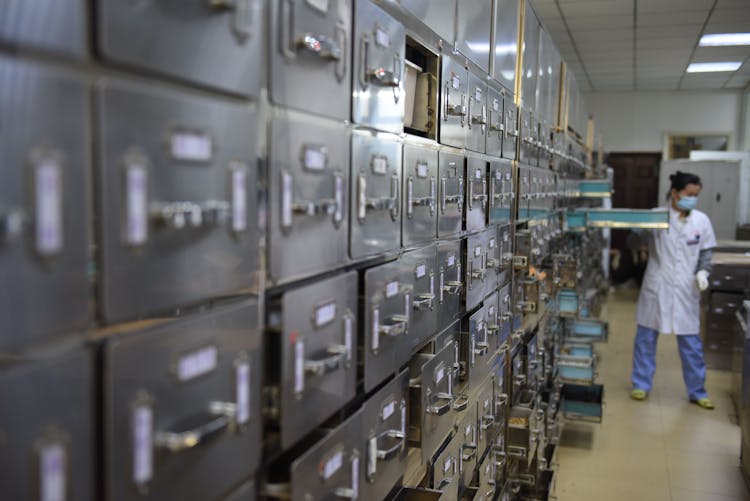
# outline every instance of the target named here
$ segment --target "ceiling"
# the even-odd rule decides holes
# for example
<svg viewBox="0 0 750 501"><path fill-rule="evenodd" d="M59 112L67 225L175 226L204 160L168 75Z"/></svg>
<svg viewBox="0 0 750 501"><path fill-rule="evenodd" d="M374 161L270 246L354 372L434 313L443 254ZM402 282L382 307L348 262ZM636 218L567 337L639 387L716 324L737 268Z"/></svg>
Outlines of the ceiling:
<svg viewBox="0 0 750 501"><path fill-rule="evenodd" d="M750 32L750 0L532 0L536 12L557 46L563 58L574 73L581 91L595 91L744 89L750 84L750 46L722 47L697 47L702 34L741 32ZM690 62L744 61L743 65L735 72L707 73L685 73Z"/></svg>

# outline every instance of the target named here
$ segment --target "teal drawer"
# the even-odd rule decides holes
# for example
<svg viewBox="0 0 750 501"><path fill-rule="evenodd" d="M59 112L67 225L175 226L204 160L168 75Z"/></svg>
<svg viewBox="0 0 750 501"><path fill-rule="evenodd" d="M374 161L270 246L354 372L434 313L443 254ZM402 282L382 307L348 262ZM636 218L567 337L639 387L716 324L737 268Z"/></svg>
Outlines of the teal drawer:
<svg viewBox="0 0 750 501"><path fill-rule="evenodd" d="M583 386L589 386L593 385L595 378L595 371L592 363L589 365L583 364L579 365L560 361L558 364L558 379L562 382L568 384L573 384Z"/></svg>
<svg viewBox="0 0 750 501"><path fill-rule="evenodd" d="M594 198L610 198L612 193L612 187L610 181L606 180L587 180L579 182L579 192L581 197Z"/></svg>
<svg viewBox="0 0 750 501"><path fill-rule="evenodd" d="M582 211L570 211L565 214L565 224L566 230L574 232L579 231L585 231L587 223L586 213Z"/></svg>
<svg viewBox="0 0 750 501"><path fill-rule="evenodd" d="M598 320L582 319L579 318L569 322L567 339L576 342L604 342L608 340L609 331L607 322Z"/></svg>
<svg viewBox="0 0 750 501"><path fill-rule="evenodd" d="M569 316L572 315L577 315L578 309L578 294L574 291L569 291L565 290L558 293L558 309L560 314Z"/></svg>
<svg viewBox="0 0 750 501"><path fill-rule="evenodd" d="M566 419L571 420L577 420L597 422L601 422L603 414L602 409L603 403L604 385L592 385L586 386L571 384L564 384L561 390L561 400L560 409Z"/></svg>
<svg viewBox="0 0 750 501"><path fill-rule="evenodd" d="M587 224L589 227L604 228L635 228L658 229L665 229L669 228L669 212L665 210L625 209L587 209Z"/></svg>

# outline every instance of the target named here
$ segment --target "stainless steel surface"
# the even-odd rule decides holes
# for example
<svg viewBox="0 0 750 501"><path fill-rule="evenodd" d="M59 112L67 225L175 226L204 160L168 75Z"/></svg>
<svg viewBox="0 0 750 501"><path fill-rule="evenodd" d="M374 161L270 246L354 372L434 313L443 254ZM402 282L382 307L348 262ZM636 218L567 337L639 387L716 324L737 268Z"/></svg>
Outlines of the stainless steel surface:
<svg viewBox="0 0 750 501"><path fill-rule="evenodd" d="M462 321L461 354L462 373L469 383L469 387L473 388L481 383L493 370L498 361L494 350L491 349L492 341L488 328L486 306L483 306Z"/></svg>
<svg viewBox="0 0 750 501"><path fill-rule="evenodd" d="M499 158L502 154L502 149L503 139L505 135L503 104L505 91L493 81L487 82L487 90L486 107L487 111L486 120L486 132L485 153Z"/></svg>
<svg viewBox="0 0 750 501"><path fill-rule="evenodd" d="M539 151L538 146L539 136L538 123L530 108L522 108L520 112L520 124L519 122L520 136L519 161L530 166L537 166L539 159Z"/></svg>
<svg viewBox="0 0 750 501"><path fill-rule="evenodd" d="M535 109L537 96L538 82L539 77L538 73L539 63L539 45L540 27L538 19L530 2L525 2L523 41L521 49L522 54L523 71L521 83L521 98L524 108L531 109Z"/></svg>
<svg viewBox="0 0 750 501"><path fill-rule="evenodd" d="M440 499L451 500L455 500L459 499L459 491L461 484L461 452L462 438L458 433L453 438L433 461L431 467L431 487L443 493Z"/></svg>
<svg viewBox="0 0 750 501"><path fill-rule="evenodd" d="M0 18L0 41L15 46L34 48L61 54L68 57L83 58L89 52L87 45L88 3L84 0L37 0L32 2L27 0L6 0L2 6L3 14Z"/></svg>
<svg viewBox="0 0 750 501"><path fill-rule="evenodd" d="M486 225L488 208L488 181L487 162L484 156L476 156L471 154L467 154L466 163L466 192L465 229L470 232L484 229Z"/></svg>
<svg viewBox="0 0 750 501"><path fill-rule="evenodd" d="M98 201L100 240L101 312L107 323L136 318L185 304L254 287L257 266L256 196L257 158L253 138L257 128L255 116L251 108L195 96L117 81L105 81L96 92L98 136Z"/></svg>
<svg viewBox="0 0 750 501"><path fill-rule="evenodd" d="M497 432L500 430L496 424L496 420L494 396L494 380L492 374L480 384L478 389L476 406L477 432L477 454L480 459L494 442Z"/></svg>
<svg viewBox="0 0 750 501"><path fill-rule="evenodd" d="M76 346L32 359L3 364L0 368L0 397L5 404L0 415L0 434L3 438L0 450L3 472L0 476L0 489L5 499L61 499L96 500L95 425L93 421L95 403L93 399L95 371L93 353L87 348Z"/></svg>
<svg viewBox="0 0 750 501"><path fill-rule="evenodd" d="M499 295L496 289L484 299L483 304L485 311L485 321L487 325L487 338L489 345L489 350L493 357L497 357L500 346L499 342L501 331L501 311L499 305Z"/></svg>
<svg viewBox="0 0 750 501"><path fill-rule="evenodd" d="M413 353L437 332L438 301L437 288L439 284L439 272L437 264L437 250L435 245L430 245L421 249L411 251L402 255L399 261L402 268L402 281L408 287L411 300L411 312L409 312L409 331L407 337L406 349Z"/></svg>
<svg viewBox="0 0 750 501"><path fill-rule="evenodd" d="M462 154L459 150L447 149L441 149L439 153L438 188L438 228L437 235L440 239L453 236L461 232L462 228L463 214L465 210L464 195L465 174L464 169L464 159Z"/></svg>
<svg viewBox="0 0 750 501"><path fill-rule="evenodd" d="M436 300L437 318L436 331L446 328L458 318L461 311L461 305L465 284L465 280L462 270L462 258L461 254L462 244L461 240L454 240L450 241L443 241L437 244L437 265Z"/></svg>
<svg viewBox="0 0 750 501"><path fill-rule="evenodd" d="M476 400L471 400L469 406L470 409L457 424L456 433L452 441L458 441L459 451L459 474L460 488L462 489L470 484L477 466L478 458L480 453L478 447L479 435L476 418Z"/></svg>
<svg viewBox="0 0 750 501"><path fill-rule="evenodd" d="M483 233L485 244L485 251L486 255L485 260L486 270L485 291L485 295L495 292L500 281L500 275L502 272L502 246L498 239L498 232L496 227L490 226Z"/></svg>
<svg viewBox="0 0 750 501"><path fill-rule="evenodd" d="M399 0L402 6L413 14L447 43L452 44L455 39L456 28L455 25L457 0Z"/></svg>
<svg viewBox="0 0 750 501"><path fill-rule="evenodd" d="M469 77L465 62L459 54L444 54L442 56L442 67L441 82L439 139L441 144L462 148L466 147L468 128L468 121Z"/></svg>
<svg viewBox="0 0 750 501"><path fill-rule="evenodd" d="M267 3L271 10L270 63L269 88L272 101L280 105L342 120L350 118L351 100L341 98L350 92L352 51L352 0L345 0L330 2L311 2L300 0L280 0Z"/></svg>
<svg viewBox="0 0 750 501"><path fill-rule="evenodd" d="M357 130L352 133L352 153L350 199L350 238L349 251L352 259L357 259L397 249L401 244L402 152L402 145L397 136Z"/></svg>
<svg viewBox="0 0 750 501"><path fill-rule="evenodd" d="M216 498L252 474L260 459L261 425L260 421L261 337L257 301L243 301L233 305L137 331L125 333L106 339L103 352L104 425L106 478L105 491L107 499L160 499L175 498L189 500Z"/></svg>
<svg viewBox="0 0 750 501"><path fill-rule="evenodd" d="M485 73L489 73L489 68L492 22L492 3L484 0L459 0L457 4L457 13L456 17L457 29L457 44L459 51L479 66Z"/></svg>
<svg viewBox="0 0 750 501"><path fill-rule="evenodd" d="M257 96L263 81L263 72L257 69L263 64L265 47L264 40L264 3L260 0L247 0L192 2L188 3L171 0L155 2L123 2L119 0L100 0L97 4L95 28L97 48L105 60L131 67L165 75L219 90L250 96Z"/></svg>
<svg viewBox="0 0 750 501"><path fill-rule="evenodd" d="M354 12L353 61L352 117L354 123L369 126L379 130L399 133L403 130L404 107L404 75L405 27L369 0L356 0Z"/></svg>
<svg viewBox="0 0 750 501"><path fill-rule="evenodd" d="M498 286L502 286L509 282L512 278L513 250L513 225L497 226L497 240L499 249L498 253L500 261L500 267L498 272L497 281Z"/></svg>
<svg viewBox="0 0 750 501"><path fill-rule="evenodd" d="M0 149L4 163L0 186L0 274L3 278L0 288L0 350L13 350L86 328L92 317L88 262L90 232L87 222L91 216L89 205L89 163L87 129L89 122L88 94L84 79L71 72L53 70L43 66L0 57L0 114L7 123L0 135ZM56 116L50 117L50 110L56 110Z"/></svg>
<svg viewBox="0 0 750 501"><path fill-rule="evenodd" d="M364 274L364 323L361 328L364 334L363 352L364 372L364 390L369 392L409 360L410 356L411 337L410 324L412 309L412 293L411 284L405 283L401 262L396 261L368 269Z"/></svg>
<svg viewBox="0 0 750 501"><path fill-rule="evenodd" d="M480 304L487 290L485 283L487 274L485 261L486 257L485 243L483 234L479 233L470 236L465 239L463 254L463 267L465 275L464 286L464 303L466 311L470 311Z"/></svg>
<svg viewBox="0 0 750 501"><path fill-rule="evenodd" d="M503 126L504 130L502 152L503 159L515 160L518 156L518 145L520 133L519 130L519 110L514 101L513 94L506 93L503 100L503 111L504 117Z"/></svg>
<svg viewBox="0 0 750 501"><path fill-rule="evenodd" d="M494 40L495 46L494 55L494 69L493 77L511 92L515 91L519 20L520 0L496 0L494 27Z"/></svg>
<svg viewBox="0 0 750 501"><path fill-rule="evenodd" d="M487 134L489 128L487 96L488 89L485 77L470 71L469 76L467 115L466 126L467 124L467 133L466 148L472 151L481 153L485 153Z"/></svg>
<svg viewBox="0 0 750 501"><path fill-rule="evenodd" d="M406 142L403 147L402 222L402 243L404 247L408 247L433 241L437 234L437 223L439 206L438 187L438 152L437 145L430 143L418 143Z"/></svg>
<svg viewBox="0 0 750 501"><path fill-rule="evenodd" d="M268 252L269 274L272 283L283 283L339 267L348 261L347 251L349 226L350 146L349 132L343 124L299 114L288 113L274 119L270 125L269 190L269 243Z"/></svg>
<svg viewBox="0 0 750 501"><path fill-rule="evenodd" d="M357 302L358 280L356 271L344 274L284 293L280 302L280 310L271 314L271 320L280 317L279 326L269 319L270 336L269 341L277 348L280 360L269 360L280 400L279 412L281 447L288 448L310 431L321 424L354 397L356 393L357 353Z"/></svg>
<svg viewBox="0 0 750 501"><path fill-rule="evenodd" d="M366 401L362 409L362 428L360 442L360 448L363 457L360 469L360 499L385 499L394 486L399 483L405 472L407 453L407 425L409 394L409 370L404 370L393 380Z"/></svg>

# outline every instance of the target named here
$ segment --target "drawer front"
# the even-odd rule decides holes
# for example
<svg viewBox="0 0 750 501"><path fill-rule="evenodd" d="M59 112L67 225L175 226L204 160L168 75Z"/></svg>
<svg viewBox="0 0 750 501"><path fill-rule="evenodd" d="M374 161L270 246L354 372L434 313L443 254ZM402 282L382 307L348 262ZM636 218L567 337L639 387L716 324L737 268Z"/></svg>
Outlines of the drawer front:
<svg viewBox="0 0 750 501"><path fill-rule="evenodd" d="M538 128L530 110L523 108L520 112L520 122L519 126L520 130L521 141L519 161L530 166L538 166L538 150L537 146L538 138Z"/></svg>
<svg viewBox="0 0 750 501"><path fill-rule="evenodd" d="M468 237L465 241L464 255L465 285L465 306L467 311L471 310L481 303L486 291L486 276L487 274L485 261L486 255L484 237L482 234L476 234Z"/></svg>
<svg viewBox="0 0 750 501"><path fill-rule="evenodd" d="M503 286L509 283L512 277L513 249L513 225L506 225L497 227L498 243L499 249L498 253L500 258L500 266L497 282L498 286Z"/></svg>
<svg viewBox="0 0 750 501"><path fill-rule="evenodd" d="M261 340L257 302L253 300L163 324L153 328L108 339L104 347L104 401L106 457L109 468L106 489L108 499L168 499L200 500L218 497L253 473L260 460L261 425L260 420Z"/></svg>
<svg viewBox="0 0 750 501"><path fill-rule="evenodd" d="M496 361L495 352L490 349L491 343L486 317L486 307L483 306L464 321L465 325L462 329L462 364L471 389L482 381L492 372Z"/></svg>
<svg viewBox="0 0 750 501"><path fill-rule="evenodd" d="M4 83L0 91L0 110L7 123L24 124L23 127L6 127L0 137L4 163L0 178L0 277L0 349L14 350L24 345L47 340L51 336L85 329L90 323L92 315L88 270L89 240L89 176L87 131L89 120L88 90L83 80L74 75L0 57L0 78ZM41 6L50 2L30 2ZM17 6L29 2L13 2Z"/></svg>
<svg viewBox="0 0 750 501"><path fill-rule="evenodd" d="M750 273L747 270L728 267L716 266L710 275L711 288L716 290L739 291L743 291L748 288L749 277Z"/></svg>
<svg viewBox="0 0 750 501"><path fill-rule="evenodd" d="M78 58L84 58L87 53L87 26L88 22L87 3L80 0L40 0L32 2L23 1L6 2L3 7L3 21L0 25L0 40L15 46L27 47L60 53Z"/></svg>
<svg viewBox="0 0 750 501"><path fill-rule="evenodd" d="M338 499L337 492L349 492L355 500L361 489L360 480L361 470L364 459L360 445L362 434L362 411L358 411L314 445L292 463L290 469L291 501L305 501L311 499Z"/></svg>
<svg viewBox="0 0 750 501"><path fill-rule="evenodd" d="M487 97L487 86L482 77L470 72L469 75L469 91L467 113L467 143L466 148L472 151L483 153L485 152L485 146L488 122Z"/></svg>
<svg viewBox="0 0 750 501"><path fill-rule="evenodd" d="M485 295L489 294L497 290L500 275L502 271L502 248L498 240L498 235L497 228L493 226L483 232L483 236L485 244L485 258L486 268Z"/></svg>
<svg viewBox="0 0 750 501"><path fill-rule="evenodd" d="M402 241L404 247L431 242L437 236L438 200L438 152L436 148L406 143L403 150L403 176Z"/></svg>
<svg viewBox="0 0 750 501"><path fill-rule="evenodd" d="M251 480L243 484L238 488L233 491L228 497L224 498L224 501L256 501L256 487L255 482Z"/></svg>
<svg viewBox="0 0 750 501"><path fill-rule="evenodd" d="M445 41L452 42L455 38L455 29L454 14L456 10L456 0L400 0L402 6L424 22L424 24L434 31Z"/></svg>
<svg viewBox="0 0 750 501"><path fill-rule="evenodd" d="M476 419L476 400L471 400L469 406L471 410L459 421L454 439L458 442L459 450L459 475L461 487L462 488L470 484L475 470L477 466L479 452L478 447L479 434Z"/></svg>
<svg viewBox="0 0 750 501"><path fill-rule="evenodd" d="M501 323L499 301L499 294L497 290L484 299L483 303L485 311L485 320L487 327L487 334L489 346L489 350L494 354L496 354L499 347L499 342L501 330Z"/></svg>
<svg viewBox="0 0 750 501"><path fill-rule="evenodd" d="M517 157L517 153L519 134L519 124L518 109L511 94L505 94L503 101L503 107L504 119L503 123L504 129L502 157L514 161Z"/></svg>
<svg viewBox="0 0 750 501"><path fill-rule="evenodd" d="M379 134L373 136L370 132L355 131L352 136L351 206L350 217L350 257L357 259L397 249L401 243L401 178L402 146L396 136Z"/></svg>
<svg viewBox="0 0 750 501"><path fill-rule="evenodd" d="M256 216L256 150L252 139L256 134L256 117L251 108L180 93L167 94L155 88L138 87L119 82L105 82L97 93L100 142L99 164L100 236L103 314L109 323L138 317L255 286L258 265Z"/></svg>
<svg viewBox="0 0 750 501"><path fill-rule="evenodd" d="M363 458L360 495L362 499L385 499L387 495L403 476L406 468L407 451L406 442L406 426L408 413L407 404L409 397L409 385L408 370L405 370L390 383L373 396L364 404L362 412L362 446Z"/></svg>
<svg viewBox="0 0 750 501"><path fill-rule="evenodd" d="M530 202L532 190L531 181L531 168L524 165L519 165L518 169L519 177L519 198L517 219L522 220L528 219L530 216Z"/></svg>
<svg viewBox="0 0 750 501"><path fill-rule="evenodd" d="M90 419L94 414L94 404L91 399L94 392L94 359L89 351L79 347L50 358L9 365L0 370L0 396L3 402L13 402L13 411L0 413L0 434L4 438L0 450L0 460L4 466L0 481L0 489L6 499L60 499L95 500L96 468L93 460L95 425Z"/></svg>
<svg viewBox="0 0 750 501"><path fill-rule="evenodd" d="M494 379L491 375L480 385L477 397L477 434L478 456L481 458L487 450L493 443L499 428L496 424L496 420L494 396Z"/></svg>
<svg viewBox="0 0 750 501"><path fill-rule="evenodd" d="M490 85L487 91L487 122L486 143L485 150L487 154L497 157L502 157L502 148L504 133L504 123L503 107L504 91Z"/></svg>
<svg viewBox="0 0 750 501"><path fill-rule="evenodd" d="M496 472L496 460L495 455L490 451L485 456L478 468L478 487L477 492L473 499L475 501L490 501L494 500L496 480L495 482Z"/></svg>
<svg viewBox="0 0 750 501"><path fill-rule="evenodd" d="M369 391L390 375L400 366L407 361L410 355L410 341L408 337L410 330L410 316L412 308L411 290L409 284L403 283L403 274L400 262L392 262L366 270L364 276L365 286L364 312L365 316L363 327L365 340L364 345L364 379L365 391Z"/></svg>
<svg viewBox="0 0 750 501"><path fill-rule="evenodd" d="M470 156L467 158L466 183L466 200L465 227L467 231L478 231L484 229L486 224L488 195L487 178L487 165L484 159Z"/></svg>
<svg viewBox="0 0 750 501"><path fill-rule="evenodd" d="M448 326L459 317L461 310L461 299L464 286L464 277L462 271L462 260L461 256L462 240L446 241L437 244L437 267L438 271L437 286L437 320L436 331L440 331Z"/></svg>
<svg viewBox="0 0 750 501"><path fill-rule="evenodd" d="M354 123L369 126L379 130L399 133L403 130L404 108L404 87L403 80L404 70L405 27L369 0L357 0L355 9L354 32L354 66L352 115ZM337 95L334 101L339 100L341 95Z"/></svg>
<svg viewBox="0 0 750 501"><path fill-rule="evenodd" d="M464 159L461 154L451 153L444 151L439 151L439 178L438 229L437 234L438 238L450 237L461 232L462 226L464 207Z"/></svg>
<svg viewBox="0 0 750 501"><path fill-rule="evenodd" d="M281 301L282 328L279 340L281 347L281 373L280 377L281 411L281 446L286 448L292 445L309 431L322 423L356 395L357 350L357 272L350 272L336 277L285 293Z"/></svg>
<svg viewBox="0 0 750 501"><path fill-rule="evenodd" d="M228 9L220 1L207 5L201 2L192 2L181 5L179 9L167 8L160 3L122 2L118 0L100 0L97 4L97 34L98 48L105 59L156 72L208 87L249 96L257 96L261 83L261 72L264 50L264 10L262 0L239 0Z"/></svg>
<svg viewBox="0 0 750 501"><path fill-rule="evenodd" d="M462 447L461 449L462 439L457 433L454 437L432 463L431 468L431 487L442 492L441 499L450 500L455 500L459 499L459 491L461 487L461 469L462 464L461 457Z"/></svg>
<svg viewBox="0 0 750 501"><path fill-rule="evenodd" d="M511 283L506 284L498 290L499 320L500 330L498 336L498 349L504 345L508 350L510 346L510 337L513 325L512 324L513 313L512 310Z"/></svg>
<svg viewBox="0 0 750 501"><path fill-rule="evenodd" d="M300 115L274 118L271 124L269 192L269 219L270 249L268 253L271 277L274 283L282 283L332 269L347 263L348 226L350 137L345 125Z"/></svg>
<svg viewBox="0 0 750 501"><path fill-rule="evenodd" d="M489 186L489 220L490 224L506 224L511 220L512 214L513 204L515 197L512 175L513 165L507 161L490 161L490 170L488 182Z"/></svg>
<svg viewBox="0 0 750 501"><path fill-rule="evenodd" d="M402 280L410 288L411 308L409 323L408 344L407 349L414 352L436 333L437 325L437 303L436 288L438 284L437 250L435 245L431 245L422 249L409 252L402 255L400 259L403 276Z"/></svg>
<svg viewBox="0 0 750 501"><path fill-rule="evenodd" d="M350 93L352 41L352 0L313 3L299 0L268 3L271 9L270 94L273 101L280 105L346 121L350 116L351 100L340 98Z"/></svg>
<svg viewBox="0 0 750 501"><path fill-rule="evenodd" d="M742 294L729 294L714 292L710 294L709 313L718 316L727 316L735 319L735 313L742 305L745 296Z"/></svg>
<svg viewBox="0 0 750 501"><path fill-rule="evenodd" d="M469 83L468 70L460 63L459 57L443 53L442 58L441 98L440 116L441 124L439 129L440 143L458 148L465 148L467 142Z"/></svg>

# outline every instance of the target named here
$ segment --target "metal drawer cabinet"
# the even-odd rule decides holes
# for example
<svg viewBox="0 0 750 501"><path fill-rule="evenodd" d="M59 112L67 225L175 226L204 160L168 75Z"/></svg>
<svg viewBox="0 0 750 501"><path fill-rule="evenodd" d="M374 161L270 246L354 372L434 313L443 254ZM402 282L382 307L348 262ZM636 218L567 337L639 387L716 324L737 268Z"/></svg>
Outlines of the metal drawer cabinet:
<svg viewBox="0 0 750 501"><path fill-rule="evenodd" d="M350 137L345 125L302 115L287 114L273 120L270 127L269 190L269 231L270 237L268 256L271 281L278 284L333 269L347 262L349 185Z"/></svg>
<svg viewBox="0 0 750 501"><path fill-rule="evenodd" d="M749 278L750 274L747 270L734 267L722 266L715 266L711 274L710 281L712 290L737 291L743 291L750 287Z"/></svg>
<svg viewBox="0 0 750 501"><path fill-rule="evenodd" d="M419 19L429 28L437 34L446 42L450 45L455 39L455 13L457 0L400 0L401 5L406 9L412 13Z"/></svg>
<svg viewBox="0 0 750 501"><path fill-rule="evenodd" d="M251 96L257 95L261 84L262 66L264 47L263 25L264 21L263 2L259 0L238 0L231 2L196 2L184 3L179 6L166 6L161 2L123 2L119 0L97 0L97 38L98 48L105 60L141 68L225 91Z"/></svg>
<svg viewBox="0 0 750 501"><path fill-rule="evenodd" d="M518 206L517 220L527 220L530 216L530 212L532 195L531 176L531 168L524 165L519 165L518 168L519 182L518 195L519 199Z"/></svg>
<svg viewBox="0 0 750 501"><path fill-rule="evenodd" d="M407 338L410 334L410 323L412 307L412 287L403 281L402 263L395 261L365 270L364 283L365 294L363 307L364 315L364 322L362 326L364 333L363 359L364 365L364 383L365 391L370 391L409 360L411 353L411 341Z"/></svg>
<svg viewBox="0 0 750 501"><path fill-rule="evenodd" d="M5 2L3 6L3 15L0 19L0 41L10 45L40 49L78 58L84 58L87 52L87 40L86 36L88 20L87 3L82 0L41 0L33 1L17 0Z"/></svg>
<svg viewBox="0 0 750 501"><path fill-rule="evenodd" d="M483 230L486 225L488 209L487 163L484 157L468 154L466 161L466 197L465 228L468 232Z"/></svg>
<svg viewBox="0 0 750 501"><path fill-rule="evenodd" d="M276 464L271 467L263 489L264 499L281 499L295 501L346 499L365 499L360 497L361 483L361 469L365 460L360 445L362 438L362 413L361 409L332 430L321 430L319 439L289 463Z"/></svg>
<svg viewBox="0 0 750 501"><path fill-rule="evenodd" d="M440 499L449 500L460 500L459 493L461 489L462 443L462 437L458 432L431 463L429 482L432 488L442 492Z"/></svg>
<svg viewBox="0 0 750 501"><path fill-rule="evenodd" d="M497 362L496 352L491 347L486 319L486 307L484 306L463 320L461 343L461 356L462 374L472 389L481 382L492 372Z"/></svg>
<svg viewBox="0 0 750 501"><path fill-rule="evenodd" d="M498 290L498 317L500 328L498 335L498 348L504 347L506 351L510 349L510 337L513 327L513 320L511 294L511 285L509 282Z"/></svg>
<svg viewBox="0 0 750 501"><path fill-rule="evenodd" d="M438 229L437 234L438 238L444 238L459 234L462 228L464 205L464 159L462 153L457 150L443 148L439 152L439 178Z"/></svg>
<svg viewBox="0 0 750 501"><path fill-rule="evenodd" d="M266 371L270 377L275 400L274 415L278 416L282 449L290 447L308 432L325 421L354 397L356 392L357 344L357 272L349 272L324 281L285 292L279 300L270 304L268 321L270 350L274 357Z"/></svg>
<svg viewBox="0 0 750 501"><path fill-rule="evenodd" d="M499 286L503 286L511 281L512 276L513 266L513 225L497 226L497 240L499 249L498 253L500 257L500 265L497 282Z"/></svg>
<svg viewBox="0 0 750 501"><path fill-rule="evenodd" d="M490 351L497 353L500 344L499 339L501 332L501 325L498 290L496 291L486 297L483 303L485 311L485 319L487 326L489 347Z"/></svg>
<svg viewBox="0 0 750 501"><path fill-rule="evenodd" d="M457 383L454 370L455 345L459 341L455 340L444 345L436 346L440 350L433 354L421 353L414 356L410 364L409 375L410 381L409 422L408 437L410 445L421 448L422 462L429 462L453 428L454 422L453 410L456 403L455 387Z"/></svg>
<svg viewBox="0 0 750 501"><path fill-rule="evenodd" d="M409 386L408 369L404 371L364 403L362 410L362 434L360 439L363 443L360 449L363 454L363 463L361 467L360 499L367 500L385 499L394 486L400 483L406 469L407 450L406 441L406 431L408 412L407 405L409 398Z"/></svg>
<svg viewBox="0 0 750 501"><path fill-rule="evenodd" d="M399 261L402 267L402 281L410 289L411 309L409 316L408 349L412 354L437 332L437 300L436 289L438 285L438 269L436 261L436 245L431 245L424 248L408 252L402 255Z"/></svg>
<svg viewBox="0 0 750 501"><path fill-rule="evenodd" d="M257 171L254 138L256 134L256 115L247 107L190 95L107 81L97 92L99 144L99 192L102 314L108 323L135 318L220 295L256 287L258 235L255 196Z"/></svg>
<svg viewBox="0 0 750 501"><path fill-rule="evenodd" d="M380 130L398 133L403 131L404 107L404 93L405 27L370 0L355 0L354 22L352 114L353 122Z"/></svg>
<svg viewBox="0 0 750 501"><path fill-rule="evenodd" d="M489 60L492 54L483 48L490 44L491 31L493 22L492 3L481 0L463 0L458 2L456 17L457 34L456 39L459 50L478 65L485 74L489 72Z"/></svg>
<svg viewBox="0 0 750 501"><path fill-rule="evenodd" d="M489 294L497 290L502 272L502 247L498 239L498 232L496 227L492 226L487 229L483 234L485 243L485 250L486 254L485 261L487 271L485 285L485 295Z"/></svg>
<svg viewBox="0 0 750 501"><path fill-rule="evenodd" d="M0 350L19 348L23 345L48 340L51 335L82 330L88 326L92 316L89 280L87 274L89 242L89 176L87 131L89 120L88 92L84 80L74 75L0 57L0 115L8 124L0 135L0 148L4 164L0 174L0 323Z"/></svg>
<svg viewBox="0 0 750 501"><path fill-rule="evenodd" d="M437 235L438 201L438 153L437 146L432 143L406 143L403 148L403 176L402 241L404 248L433 241Z"/></svg>
<svg viewBox="0 0 750 501"><path fill-rule="evenodd" d="M356 131L352 133L352 142L350 236L349 252L353 260L398 249L401 243L401 187L402 165L402 145L396 136L387 134Z"/></svg>
<svg viewBox="0 0 750 501"><path fill-rule="evenodd" d="M0 398L4 404L4 411L0 413L0 461L4 467L0 478L0 490L4 499L15 500L37 499L42 500L92 500L96 498L94 453L95 425L91 418L94 414L92 395L94 391L94 363L90 351L78 346L71 348L62 348L37 359L3 364L0 368Z"/></svg>
<svg viewBox="0 0 750 501"><path fill-rule="evenodd" d="M437 244L437 270L438 275L437 282L437 318L436 331L440 331L448 326L460 316L461 310L461 299L464 287L461 255L462 243L460 239L450 241L442 241Z"/></svg>
<svg viewBox="0 0 750 501"><path fill-rule="evenodd" d="M503 140L505 133L503 107L503 101L505 97L505 91L493 81L489 82L487 90L487 115L485 152L489 155L496 157L502 157L502 150Z"/></svg>
<svg viewBox="0 0 750 501"><path fill-rule="evenodd" d="M440 143L458 148L465 148L467 143L468 119L469 80L468 71L460 55L450 55L443 52L442 57L440 124L439 131Z"/></svg>
<svg viewBox="0 0 750 501"><path fill-rule="evenodd" d="M352 0L332 2L309 2L301 0L284 0L267 3L271 9L270 41L271 45L270 76L269 87L271 98L276 104L346 121L350 116L351 100L342 98L350 93L352 41Z"/></svg>
<svg viewBox="0 0 750 501"><path fill-rule="evenodd" d="M463 254L464 268L466 276L465 281L464 301L466 311L470 311L480 304L484 297L487 289L485 285L487 272L485 260L486 256L484 234L476 234L470 236L465 239Z"/></svg>
<svg viewBox="0 0 750 501"><path fill-rule="evenodd" d="M480 153L485 153L488 124L487 95L487 85L484 78L478 75L473 72L469 72L469 91L467 111L467 140L466 149Z"/></svg>
<svg viewBox="0 0 750 501"><path fill-rule="evenodd" d="M513 169L512 162L505 160L494 160L489 162L490 168L488 181L489 189L489 198L488 205L489 215L488 220L489 224L506 224L510 222L512 217L513 203L515 199L515 194L512 175Z"/></svg>
<svg viewBox="0 0 750 501"><path fill-rule="evenodd" d="M105 491L107 500L144 499L156 500L171 499L194 500L216 499L254 473L261 455L260 390L261 373L261 336L257 301L251 300L149 327L140 331L114 335L104 340L103 348L103 402L106 479Z"/></svg>
<svg viewBox="0 0 750 501"><path fill-rule="evenodd" d="M511 160L517 159L518 150L519 130L519 111L512 94L507 93L504 97L503 102L503 108L504 118L503 125L504 129L502 153L503 158Z"/></svg>
<svg viewBox="0 0 750 501"><path fill-rule="evenodd" d="M519 161L529 166L538 166L538 124L529 109L521 109L519 113L520 115L519 126L521 139L520 148Z"/></svg>

